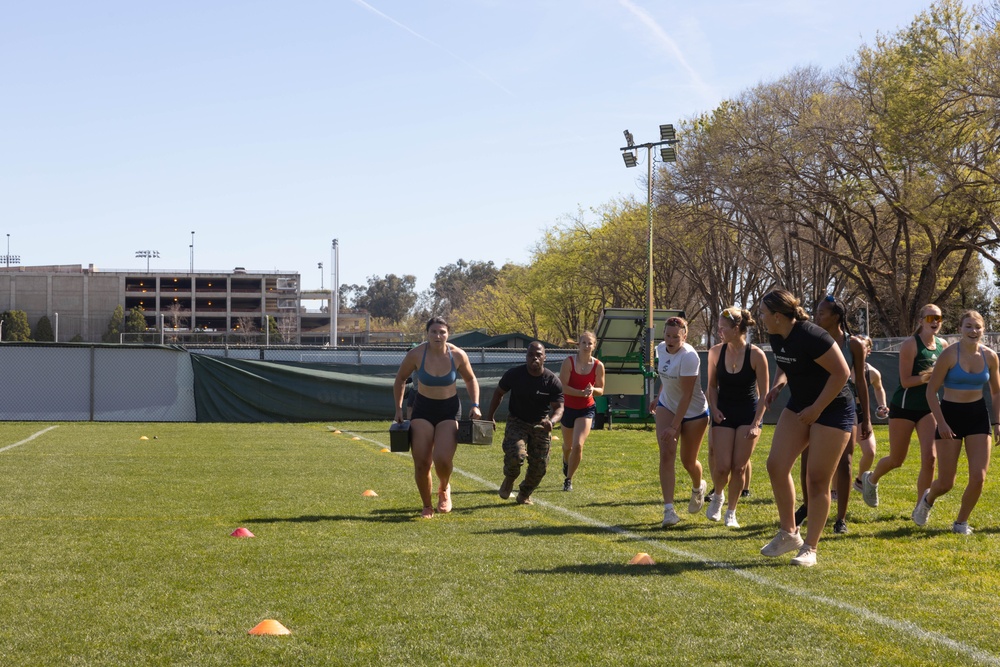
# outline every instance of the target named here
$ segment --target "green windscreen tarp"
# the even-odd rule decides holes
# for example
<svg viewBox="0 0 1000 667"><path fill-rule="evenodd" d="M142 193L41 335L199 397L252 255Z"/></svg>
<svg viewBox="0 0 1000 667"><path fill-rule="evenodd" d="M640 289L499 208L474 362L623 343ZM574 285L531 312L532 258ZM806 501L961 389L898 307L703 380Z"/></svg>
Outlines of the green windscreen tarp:
<svg viewBox="0 0 1000 667"><path fill-rule="evenodd" d="M390 420L394 417L393 378L334 372L301 365L252 360L227 359L192 353L191 358L194 374L194 392L198 422L280 422L346 420ZM497 383L496 379L480 381L482 395L487 401ZM468 408L468 397L460 381L459 385L464 413Z"/></svg>

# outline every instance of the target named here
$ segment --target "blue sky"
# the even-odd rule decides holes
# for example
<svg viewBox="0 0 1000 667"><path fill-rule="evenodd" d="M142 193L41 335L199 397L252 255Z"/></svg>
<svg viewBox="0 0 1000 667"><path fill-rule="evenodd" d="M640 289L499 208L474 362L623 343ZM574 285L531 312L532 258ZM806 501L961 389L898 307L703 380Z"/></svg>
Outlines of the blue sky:
<svg viewBox="0 0 1000 667"><path fill-rule="evenodd" d="M658 125L712 110L720 101L805 64L831 69L845 63L861 44L908 24L929 3L915 0L766 1L540 0L363 0L116 2L114 1L0 2L0 242L25 264L94 264L99 269L145 269L135 251L157 250L151 269L188 269L193 230L195 270L298 270L305 288L331 287L331 240L340 240L340 283L365 283L368 275L413 274L424 291L439 267L463 259L524 263L545 228L624 196L645 197L642 168L625 170L619 151L627 127L639 143L658 140Z"/></svg>

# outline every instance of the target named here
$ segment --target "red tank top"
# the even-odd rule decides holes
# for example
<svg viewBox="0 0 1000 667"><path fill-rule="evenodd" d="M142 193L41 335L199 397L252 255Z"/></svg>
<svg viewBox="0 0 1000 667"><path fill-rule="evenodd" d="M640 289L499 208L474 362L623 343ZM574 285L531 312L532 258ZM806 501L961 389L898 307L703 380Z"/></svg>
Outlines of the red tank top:
<svg viewBox="0 0 1000 667"><path fill-rule="evenodd" d="M590 372L585 375L580 374L576 371L575 364L575 355L568 358L571 360L571 370L569 382L569 387L580 390L585 389L588 384L593 385L596 379L596 375L597 359L593 360ZM565 407L575 409L585 409L596 403L593 395L587 397L564 394L564 403Z"/></svg>

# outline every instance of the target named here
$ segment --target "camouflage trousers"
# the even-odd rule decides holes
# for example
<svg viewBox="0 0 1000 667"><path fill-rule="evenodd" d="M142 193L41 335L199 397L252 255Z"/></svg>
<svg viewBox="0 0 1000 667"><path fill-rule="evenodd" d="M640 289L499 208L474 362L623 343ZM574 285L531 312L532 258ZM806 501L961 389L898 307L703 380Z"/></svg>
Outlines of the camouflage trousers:
<svg viewBox="0 0 1000 667"><path fill-rule="evenodd" d="M530 423L509 415L505 428L505 433L502 445L504 456L503 472L506 477L518 478L523 464L526 458L528 465L525 477L519 487L520 493L524 496L529 496L541 482L546 473L551 441L551 433L543 428L535 428L536 424Z"/></svg>

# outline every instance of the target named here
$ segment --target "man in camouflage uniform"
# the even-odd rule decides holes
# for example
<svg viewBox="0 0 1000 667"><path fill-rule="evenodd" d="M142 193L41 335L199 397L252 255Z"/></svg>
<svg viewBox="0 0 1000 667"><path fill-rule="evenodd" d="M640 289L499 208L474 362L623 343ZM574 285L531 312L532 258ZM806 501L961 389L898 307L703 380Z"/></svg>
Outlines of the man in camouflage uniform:
<svg viewBox="0 0 1000 667"><path fill-rule="evenodd" d="M535 340L528 347L525 364L509 369L501 378L493 395L486 419L492 421L506 393L511 393L508 418L503 442L504 462L503 470L505 477L498 494L503 499L509 498L522 466L527 457L527 470L515 501L520 504L533 504L529 496L540 483L546 472L553 427L560 421L563 411L563 389L558 376L544 366L546 356L544 346Z"/></svg>

